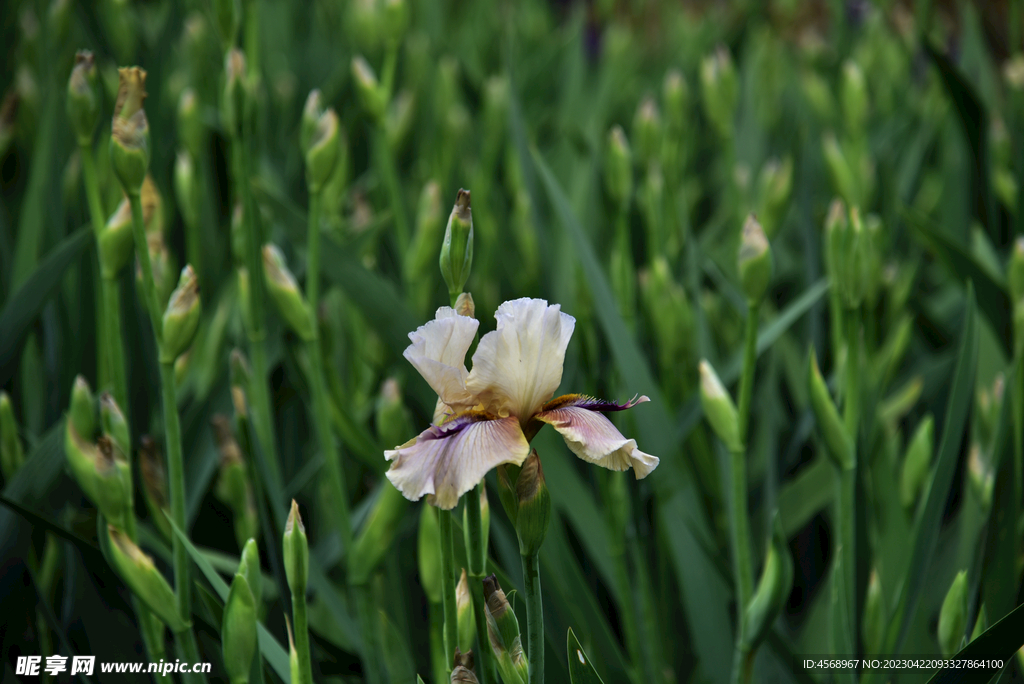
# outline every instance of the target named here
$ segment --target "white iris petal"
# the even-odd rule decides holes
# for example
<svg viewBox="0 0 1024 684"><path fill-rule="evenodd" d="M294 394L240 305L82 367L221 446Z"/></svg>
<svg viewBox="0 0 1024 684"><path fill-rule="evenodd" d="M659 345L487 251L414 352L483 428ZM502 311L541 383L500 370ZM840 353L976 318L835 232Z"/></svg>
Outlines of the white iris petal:
<svg viewBox="0 0 1024 684"><path fill-rule="evenodd" d="M458 315L451 307L442 307L437 310L435 318L408 335L413 343L405 350L404 356L420 373L444 403L450 406L471 407L476 401L466 389L467 371L465 367L465 356L474 339L479 323L476 319Z"/></svg>

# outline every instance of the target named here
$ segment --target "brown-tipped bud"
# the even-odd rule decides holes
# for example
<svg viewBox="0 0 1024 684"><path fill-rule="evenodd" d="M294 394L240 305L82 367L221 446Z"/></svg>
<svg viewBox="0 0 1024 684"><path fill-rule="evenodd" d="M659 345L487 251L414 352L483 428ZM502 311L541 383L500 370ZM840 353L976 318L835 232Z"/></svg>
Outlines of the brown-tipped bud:
<svg viewBox="0 0 1024 684"><path fill-rule="evenodd" d="M222 115L225 126L234 135L238 135L240 132L246 105L247 94L246 73L246 60L243 52L236 48L232 48L225 57L225 86L222 99Z"/></svg>
<svg viewBox="0 0 1024 684"><path fill-rule="evenodd" d="M190 624L182 618L177 608L177 602L174 592L166 580L155 567L152 559L147 555L123 533L113 526L108 526L107 531L109 535L104 544L110 563L135 595L141 599L173 632L178 633L188 629Z"/></svg>
<svg viewBox="0 0 1024 684"><path fill-rule="evenodd" d="M198 279L192 265L187 265L182 270L178 285L172 293L166 310L163 317L163 334L160 355L161 362L167 363L172 362L188 348L194 338L201 314L201 305Z"/></svg>
<svg viewBox="0 0 1024 684"><path fill-rule="evenodd" d="M360 54L352 59L351 67L357 91L365 109L378 124L383 124L386 112L388 96L379 82L373 70L365 59Z"/></svg>
<svg viewBox="0 0 1024 684"><path fill-rule="evenodd" d="M286 523L283 538L283 553L287 582L293 596L300 596L305 594L308 576L308 543L303 523L299 511L297 503L292 500L290 513Z"/></svg>
<svg viewBox="0 0 1024 684"><path fill-rule="evenodd" d="M102 430L113 442L122 455L126 457L131 453L130 430L124 414L110 393L104 392L100 397L100 414Z"/></svg>
<svg viewBox="0 0 1024 684"><path fill-rule="evenodd" d="M489 620L489 626L494 632L491 637L497 650L511 650L514 644L521 641L519 624L510 604L495 575L484 577L483 583L486 613Z"/></svg>
<svg viewBox="0 0 1024 684"><path fill-rule="evenodd" d="M738 256L738 269L742 288L749 302L758 303L763 299L771 280L773 268L772 253L767 237L761 225L752 213L744 222Z"/></svg>
<svg viewBox="0 0 1024 684"><path fill-rule="evenodd" d="M546 535L551 513L551 501L538 454L534 448L524 462L516 483L518 510L516 521L516 528L519 539L520 551L522 556L531 556L537 553Z"/></svg>
<svg viewBox="0 0 1024 684"><path fill-rule="evenodd" d="M455 304L455 310L458 315L471 318L475 318L475 304L471 293L463 292L458 297Z"/></svg>
<svg viewBox="0 0 1024 684"><path fill-rule="evenodd" d="M166 473L158 445L147 434L141 438L139 453L140 470L142 478L144 496L149 512L157 527L168 541L173 537L171 528L165 514L169 511L169 503Z"/></svg>
<svg viewBox="0 0 1024 684"><path fill-rule="evenodd" d="M217 497L232 509L236 538L240 548L244 547L246 541L258 534L258 523L253 492L242 453L235 439L229 419L225 415L217 414L211 420L214 431L215 441L220 458L220 467L216 490Z"/></svg>
<svg viewBox="0 0 1024 684"><path fill-rule="evenodd" d="M478 684L478 680L473 671L474 663L473 655L471 650L463 653L457 648L454 655L453 662L453 668L450 680L450 684Z"/></svg>
<svg viewBox="0 0 1024 684"><path fill-rule="evenodd" d="M305 341L313 340L316 335L315 324L309 307L293 275L289 270L279 249L273 244L268 243L263 248L263 263L267 288L275 302L281 315L297 335Z"/></svg>
<svg viewBox="0 0 1024 684"><path fill-rule="evenodd" d="M112 167L126 194L137 194L140 190L148 169L150 157L149 132L148 122L143 106L146 95L145 86L146 72L139 67L119 68L119 88L115 105L110 143L110 157Z"/></svg>
<svg viewBox="0 0 1024 684"><path fill-rule="evenodd" d="M67 112L78 139L80 145L91 144L99 114L100 104L94 55L89 51L83 50L76 53L74 66L69 79L67 91Z"/></svg>
<svg viewBox="0 0 1024 684"><path fill-rule="evenodd" d="M474 240L470 190L460 189L448 221L440 255L440 269L451 296L455 296L462 292L471 270L473 258Z"/></svg>

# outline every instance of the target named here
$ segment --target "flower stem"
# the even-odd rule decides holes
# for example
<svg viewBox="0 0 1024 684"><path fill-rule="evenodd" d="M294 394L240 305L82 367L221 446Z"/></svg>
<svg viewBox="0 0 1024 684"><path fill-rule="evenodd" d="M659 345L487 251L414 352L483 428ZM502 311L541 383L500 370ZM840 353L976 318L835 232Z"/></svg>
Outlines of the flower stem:
<svg viewBox="0 0 1024 684"><path fill-rule="evenodd" d="M841 569L845 591L841 598L846 604L845 613L853 623L844 626L841 634L837 634L836 644L841 644L843 653L854 654L856 645L856 615L855 611L856 563L856 490L858 429L860 402L860 331L858 309L847 309L847 359L847 377L844 404L844 423L848 436L850 447L847 461L839 470L837 501L837 514L839 529L838 545L843 550L840 559L843 565Z"/></svg>
<svg viewBox="0 0 1024 684"><path fill-rule="evenodd" d="M523 555L522 560L524 580L524 592L526 597L527 615L529 674L529 684L544 684L544 636L543 613L540 577L539 554Z"/></svg>
<svg viewBox="0 0 1024 684"><path fill-rule="evenodd" d="M128 194L132 216L133 232L136 254L142 268L144 297L150 317L154 335L158 348L162 345L162 311L159 302L146 238L141 200L138 192Z"/></svg>
<svg viewBox="0 0 1024 684"><path fill-rule="evenodd" d="M232 166L243 211L243 224L246 236L246 264L250 281L250 304L252 316L252 327L247 332L253 371L252 380L249 387L254 411L254 427L266 460L270 476L275 486L271 491L284 491L276 447L276 440L269 396L267 359L265 346L264 307L265 291L261 255L262 243L248 177L248 165L242 136L236 132L231 141Z"/></svg>
<svg viewBox="0 0 1024 684"><path fill-rule="evenodd" d="M382 653L382 647L380 643L379 619L375 610L372 589L369 583L351 587L357 606L364 647L362 661L367 682L374 684L385 681L384 674L384 667L381 661Z"/></svg>
<svg viewBox="0 0 1024 684"><path fill-rule="evenodd" d="M469 547L466 552L469 569L469 579L477 636L477 644L476 658L479 665L477 673L480 684L496 683L496 670L488 635L482 583L486 564L486 550L483 545L481 510L481 501L484 494L484 486L481 482L465 500Z"/></svg>
<svg viewBox="0 0 1024 684"><path fill-rule="evenodd" d="M739 393L738 421L740 442L744 447L731 452L732 515L732 545L737 604L737 639L732 678L734 682L749 681L750 670L744 665L752 656L752 650L748 648L746 631L745 614L753 593L753 572L751 556L746 484L746 463L750 413L753 383L756 361L756 345L759 302L749 302L745 330L744 360Z"/></svg>
<svg viewBox="0 0 1024 684"><path fill-rule="evenodd" d="M844 423L852 442L856 445L860 406L860 332L858 311L850 308L847 312L847 328L846 332L847 352L846 366L847 374L846 396L844 403Z"/></svg>
<svg viewBox="0 0 1024 684"><path fill-rule="evenodd" d="M185 515L185 485L183 456L179 418L177 413L174 362L160 362L160 370L168 460L168 487L172 519L177 527L187 534ZM184 620L190 621L191 585L188 575L188 556L184 545L176 535L173 545L174 577L179 612Z"/></svg>
<svg viewBox="0 0 1024 684"><path fill-rule="evenodd" d="M440 534L442 572L442 601L444 616L444 636L445 666L447 674L451 672L454 653L458 640L457 614L455 588L456 589L453 534L452 525L452 514L450 510L438 509L438 519Z"/></svg>
<svg viewBox="0 0 1024 684"><path fill-rule="evenodd" d="M300 678L297 684L313 684L307 614L307 605L305 593L291 593L295 647L299 663L298 673Z"/></svg>

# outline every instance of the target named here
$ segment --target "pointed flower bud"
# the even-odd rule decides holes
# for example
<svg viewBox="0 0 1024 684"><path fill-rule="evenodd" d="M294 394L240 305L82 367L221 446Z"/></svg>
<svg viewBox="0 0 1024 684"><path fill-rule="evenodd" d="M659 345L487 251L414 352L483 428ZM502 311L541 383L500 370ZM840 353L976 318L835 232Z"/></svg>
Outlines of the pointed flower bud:
<svg viewBox="0 0 1024 684"><path fill-rule="evenodd" d="M436 244L441 240L442 215L440 185L435 181L428 181L420 194L416 218L416 228L412 244L406 255L405 268L409 282L416 282L428 277L428 269L435 255Z"/></svg>
<svg viewBox="0 0 1024 684"><path fill-rule="evenodd" d="M78 375L75 379L72 390L69 412L69 427L73 427L78 436L87 441L91 441L97 428L97 420L95 399L87 382L82 375Z"/></svg>
<svg viewBox="0 0 1024 684"><path fill-rule="evenodd" d="M253 596L256 612L258 615L262 601L262 587L263 583L260 564L259 550L255 539L249 539L244 545L240 561L238 572L245 576L250 590Z"/></svg>
<svg viewBox="0 0 1024 684"><path fill-rule="evenodd" d="M701 401L704 413L716 434L730 451L741 451L744 447L739 434L739 426L737 409L731 397L720 381L712 366L705 359L699 363Z"/></svg>
<svg viewBox="0 0 1024 684"><path fill-rule="evenodd" d="M186 225L191 226L196 226L199 220L200 200L199 194L200 190L195 170L195 165L191 154L187 150L182 150L177 153L174 170L174 188L179 210Z"/></svg>
<svg viewBox="0 0 1024 684"><path fill-rule="evenodd" d="M216 445L220 456L220 469L216 489L216 496L231 508L233 514L236 537L240 548L244 546L246 541L257 534L258 524L253 492L241 450L234 438L229 419L218 413L212 419Z"/></svg>
<svg viewBox="0 0 1024 684"><path fill-rule="evenodd" d="M305 157L308 189L311 194L318 193L324 187L334 170L339 156L339 123L337 115L333 109L328 109L319 116L308 144L305 148Z"/></svg>
<svg viewBox="0 0 1024 684"><path fill-rule="evenodd" d="M246 77L246 60L243 52L236 48L232 48L225 57L225 85L222 100L222 114L226 128L235 136L240 133L246 106L247 89L245 81Z"/></svg>
<svg viewBox="0 0 1024 684"><path fill-rule="evenodd" d="M950 656L959 651L965 635L968 605L967 588L967 571L960 571L954 579L943 602L940 612L938 626L938 640L942 653L946 656Z"/></svg>
<svg viewBox="0 0 1024 684"><path fill-rule="evenodd" d="M178 285L172 293L166 310L163 317L163 336L160 354L162 362L172 362L187 349L192 342L198 325L201 313L198 279L192 265L186 265L182 270Z"/></svg>
<svg viewBox="0 0 1024 684"><path fill-rule="evenodd" d="M436 509L431 506L422 506L420 516L417 541L417 555L420 583L430 603L439 605L441 601L441 559L439 554L440 542L440 533Z"/></svg>
<svg viewBox="0 0 1024 684"><path fill-rule="evenodd" d="M476 676L473 671L474 662L473 658L472 651L462 653L456 648L454 660L454 665L450 679L450 684L479 684Z"/></svg>
<svg viewBox="0 0 1024 684"><path fill-rule="evenodd" d="M352 583L358 585L367 583L372 573L391 547L409 502L395 487L386 486L379 488L379 493L369 513L366 521L354 544L350 560L349 578Z"/></svg>
<svg viewBox="0 0 1024 684"><path fill-rule="evenodd" d="M474 235L470 201L470 194L468 190L460 189L448 221L440 255L440 269L451 296L455 296L462 292L472 268Z"/></svg>
<svg viewBox="0 0 1024 684"><path fill-rule="evenodd" d="M9 395L4 391L0 391L0 471L3 475L5 482L9 483L24 462L24 453L23 448Z"/></svg>
<svg viewBox="0 0 1024 684"><path fill-rule="evenodd" d="M177 121L178 135L181 142L191 156L198 159L202 152L205 128L200 112L198 97L193 87L185 87L179 97L177 112Z"/></svg>
<svg viewBox="0 0 1024 684"><path fill-rule="evenodd" d="M171 528L166 516L169 511L169 500L165 469L158 445L147 434L141 438L139 452L140 470L142 478L144 496L151 518L166 539L170 540L173 536Z"/></svg>
<svg viewBox="0 0 1024 684"><path fill-rule="evenodd" d="M110 143L110 158L112 167L126 194L137 194L140 190L148 169L150 160L149 131L148 121L143 106L146 95L145 88L146 71L138 67L119 68L119 88L115 105Z"/></svg>
<svg viewBox="0 0 1024 684"><path fill-rule="evenodd" d="M223 612L221 638L224 664L230 684L247 684L257 643L257 618L255 601L246 578L243 574L237 573L233 578Z"/></svg>
<svg viewBox="0 0 1024 684"><path fill-rule="evenodd" d="M738 96L738 80L730 53L724 46L719 46L712 55L707 56L702 60L700 68L700 80L705 114L712 125L724 139L733 136L733 122Z"/></svg>
<svg viewBox="0 0 1024 684"><path fill-rule="evenodd" d="M304 155L309 149L315 132L324 113L324 108L322 102L322 92L318 89L313 89L309 94L305 102L300 120L300 148Z"/></svg>
<svg viewBox="0 0 1024 684"><path fill-rule="evenodd" d="M94 55L89 51L83 50L76 53L74 66L69 79L67 91L67 112L78 139L80 145L91 144L99 113L100 104Z"/></svg>
<svg viewBox="0 0 1024 684"><path fill-rule="evenodd" d="M833 186L837 194L850 204L858 201L859 197L856 178L849 159L840 145L834 134L828 133L822 138L822 151Z"/></svg>
<svg viewBox="0 0 1024 684"><path fill-rule="evenodd" d="M744 222L738 256L738 268L742 289L750 303L761 303L771 281L773 267L772 252L767 238L761 225L752 213Z"/></svg>
<svg viewBox="0 0 1024 684"><path fill-rule="evenodd" d="M915 431L907 448L906 454L904 458L899 480L900 498L904 510L912 512L928 479L934 445L934 422L931 415L926 415Z"/></svg>
<svg viewBox="0 0 1024 684"><path fill-rule="evenodd" d="M285 526L283 538L283 553L287 582L293 596L305 595L308 576L308 543L303 523L299 511L297 503L292 499L291 510Z"/></svg>
<svg viewBox="0 0 1024 684"><path fill-rule="evenodd" d="M634 116L633 123L633 138L636 144L638 161L643 167L656 160L661 149L662 124L660 114L654 98L647 96L640 104Z"/></svg>
<svg viewBox="0 0 1024 684"><path fill-rule="evenodd" d="M463 567L460 579L456 587L456 612L457 618L458 648L467 652L471 649L476 632L475 619L472 604L467 570Z"/></svg>
<svg viewBox="0 0 1024 684"><path fill-rule="evenodd" d="M545 537L550 520L551 510L551 501L538 454L534 448L524 462L516 483L517 507L516 529L519 538L520 552L522 556L532 556L538 552Z"/></svg>
<svg viewBox="0 0 1024 684"><path fill-rule="evenodd" d="M406 31L409 23L409 10L407 0L383 0L380 9L381 14L380 18L383 37L388 41L394 43L400 42Z"/></svg>
<svg viewBox="0 0 1024 684"><path fill-rule="evenodd" d="M767 635L787 600L793 586L793 563L779 517L776 515L773 534L769 545L763 570L755 592L746 610L747 632L745 636L748 646L755 650Z"/></svg>
<svg viewBox="0 0 1024 684"><path fill-rule="evenodd" d="M378 125L382 125L385 118L388 97L369 63L360 55L356 55L352 61L351 68L357 91L364 107Z"/></svg>
<svg viewBox="0 0 1024 684"><path fill-rule="evenodd" d="M166 580L155 567L152 558L147 555L121 531L111 525L106 528L108 532L107 547L110 563L135 596L139 597L174 633L179 633L189 628L189 623L183 620L177 609L177 602L174 592Z"/></svg>
<svg viewBox="0 0 1024 684"><path fill-rule="evenodd" d="M267 288L275 302L281 315L297 335L304 341L315 339L315 326L310 309L294 277L288 268L280 251L274 244L268 243L263 248L263 263Z"/></svg>
<svg viewBox="0 0 1024 684"><path fill-rule="evenodd" d="M518 621L505 593L500 586L496 576L492 574L483 580L484 597L487 617L489 622L489 628L493 628L495 633L492 637L492 641L496 641L495 649L509 650L514 642L520 640L520 630Z"/></svg>
<svg viewBox="0 0 1024 684"><path fill-rule="evenodd" d="M471 293L467 292L462 292L458 297L455 304L455 310L459 315L471 318L475 318L475 303Z"/></svg>
<svg viewBox="0 0 1024 684"><path fill-rule="evenodd" d="M663 83L662 90L663 101L666 112L667 126L671 129L679 130L685 126L688 120L687 111L689 103L689 92L687 84L681 72L674 68L666 73Z"/></svg>
<svg viewBox="0 0 1024 684"><path fill-rule="evenodd" d="M608 145L605 162L605 186L610 197L616 206L620 210L627 206L631 198L633 186L632 157L630 146L624 132L620 126L616 125L608 133Z"/></svg>
<svg viewBox="0 0 1024 684"><path fill-rule="evenodd" d="M134 245L132 227L132 217L129 201L125 197L100 231L98 238L99 258L103 276L107 278L114 278L128 263L134 252Z"/></svg>
<svg viewBox="0 0 1024 684"><path fill-rule="evenodd" d="M762 168L759 178L759 216L769 238L774 237L780 228L789 202L792 189L793 171L793 158L787 155L781 162L776 159L769 160Z"/></svg>
<svg viewBox="0 0 1024 684"><path fill-rule="evenodd" d="M499 498L508 518L514 525L518 515L518 501L515 484L521 468L512 464L503 464L496 467L496 471L498 483Z"/></svg>
<svg viewBox="0 0 1024 684"><path fill-rule="evenodd" d="M841 469L852 466L853 462L852 446L844 424L832 400L818 366L816 356L812 350L810 357L810 398L812 407L822 434L828 447L827 453L831 456L835 465Z"/></svg>
<svg viewBox="0 0 1024 684"><path fill-rule="evenodd" d="M848 60L843 64L840 88L844 118L846 122L847 130L854 135L861 135L866 125L868 110L868 97L866 84L863 72L856 62Z"/></svg>

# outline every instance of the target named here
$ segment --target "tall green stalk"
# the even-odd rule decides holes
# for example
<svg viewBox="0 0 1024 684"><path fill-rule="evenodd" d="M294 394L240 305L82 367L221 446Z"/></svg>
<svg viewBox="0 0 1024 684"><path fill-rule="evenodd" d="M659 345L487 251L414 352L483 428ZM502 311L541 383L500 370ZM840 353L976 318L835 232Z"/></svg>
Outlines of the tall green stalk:
<svg viewBox="0 0 1024 684"><path fill-rule="evenodd" d="M855 529L856 513L857 448L859 424L860 396L860 323L859 308L850 308L846 311L847 319L846 337L847 351L846 365L847 375L844 403L844 423L850 445L848 459L839 469L837 500L837 515L839 530L838 544L842 549L840 570L843 580L843 592L840 599L845 603L844 612L850 622L843 626L841 633L836 635L836 643L844 654L854 654L856 645L856 607L855 603L856 571L856 533Z"/></svg>
<svg viewBox="0 0 1024 684"><path fill-rule="evenodd" d="M456 604L456 585L454 561L454 547L452 514L450 510L438 509L438 519L440 534L442 573L441 581L442 587L442 602L444 618L444 641L446 672L451 673L454 653L458 640L457 609Z"/></svg>
<svg viewBox="0 0 1024 684"><path fill-rule="evenodd" d="M496 668L488 635L483 590L483 580L485 572L486 550L483 545L481 506L485 486L481 482L465 500L468 534L467 561L468 559L469 581L477 635L477 648L476 659L478 663L477 673L480 684L496 683Z"/></svg>
<svg viewBox="0 0 1024 684"><path fill-rule="evenodd" d="M544 684L544 632L539 553L521 556L523 569L524 583L524 589L527 611L527 617L529 672L529 684Z"/></svg>
<svg viewBox="0 0 1024 684"><path fill-rule="evenodd" d="M179 418L177 414L174 362L160 361L160 370L164 426L167 443L168 471L168 489L172 519L179 529L186 533L184 468ZM159 349L163 343L163 331L161 313L146 239L141 201L138 192L130 192L128 196L131 208L133 232L137 255L143 270L143 287L155 338ZM172 540L175 587L179 613L184 621L191 622L191 585L189 577L188 554L181 540L177 536ZM184 659L199 662L198 649L193 632L190 628L175 635L179 650ZM190 681L205 681L205 677L201 675L190 676Z"/></svg>
<svg viewBox="0 0 1024 684"><path fill-rule="evenodd" d="M299 662L299 684L313 684L307 613L307 604L305 592L291 593L295 647Z"/></svg>

